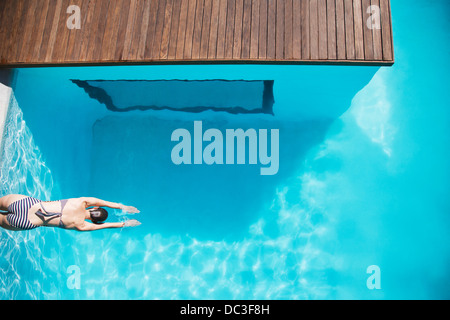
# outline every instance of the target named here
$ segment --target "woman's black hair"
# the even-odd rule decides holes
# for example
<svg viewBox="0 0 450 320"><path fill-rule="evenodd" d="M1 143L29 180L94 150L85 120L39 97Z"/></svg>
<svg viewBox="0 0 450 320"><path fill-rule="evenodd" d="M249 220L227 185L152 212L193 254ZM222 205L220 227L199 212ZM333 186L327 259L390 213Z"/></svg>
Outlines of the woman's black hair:
<svg viewBox="0 0 450 320"><path fill-rule="evenodd" d="M102 208L96 208L91 210L90 211L90 215L91 219L94 224L98 224L104 221L108 218L108 211Z"/></svg>

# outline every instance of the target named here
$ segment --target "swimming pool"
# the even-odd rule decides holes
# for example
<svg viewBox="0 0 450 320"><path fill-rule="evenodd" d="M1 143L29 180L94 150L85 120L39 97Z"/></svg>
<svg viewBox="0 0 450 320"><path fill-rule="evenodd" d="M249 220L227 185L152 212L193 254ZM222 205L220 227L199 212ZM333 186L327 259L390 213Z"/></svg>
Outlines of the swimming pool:
<svg viewBox="0 0 450 320"><path fill-rule="evenodd" d="M1 232L0 299L395 299L448 298L449 203L445 196L449 188L449 118L446 75L448 42L420 44L430 32L438 39L446 39L448 3L442 1L405 7L405 2L395 1L392 5L396 61L392 68L315 66L149 66L22 69L17 70L3 143L1 173L1 193L25 193L45 200L84 196L91 196L136 206L142 211L136 218L143 223L139 228L82 233L42 228L24 233ZM71 80L93 81L98 80L182 80L273 81L273 113L235 113L219 110L192 112L162 109L114 111L90 96ZM187 129L195 140L195 121L201 121L203 132L213 128L226 135L226 129L279 130L279 169L274 175L262 175L260 158L252 165L247 154L244 165L216 165L174 164L171 153L176 143L170 137L176 129ZM381 273L381 289L369 289L367 267L377 265ZM427 18L419 23L430 23L412 39L409 30L412 16L419 12ZM127 103L135 94L119 85L111 92ZM116 221L127 219L119 212L110 211L110 219ZM431 54L436 58L424 62L421 57ZM206 98L200 91L193 91L199 100ZM235 98L224 95L219 101Z"/></svg>

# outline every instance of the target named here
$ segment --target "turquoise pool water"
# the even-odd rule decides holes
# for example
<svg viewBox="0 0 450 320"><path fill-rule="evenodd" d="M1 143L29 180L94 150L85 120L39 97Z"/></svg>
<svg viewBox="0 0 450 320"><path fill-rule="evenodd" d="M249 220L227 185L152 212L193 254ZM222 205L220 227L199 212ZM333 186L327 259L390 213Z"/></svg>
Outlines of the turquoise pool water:
<svg viewBox="0 0 450 320"><path fill-rule="evenodd" d="M1 194L22 193L46 200L84 196L91 196L136 206L142 211L135 218L143 222L138 228L82 233L43 228L21 233L0 231L0 299L449 299L449 275L449 168L450 118L447 73L449 69L447 36L449 4L445 1L420 2L392 1L396 63L392 68L316 66L175 66L17 69L1 160ZM90 80L145 79L152 80L185 79L274 80L274 114L235 114L211 111L192 113L164 110L112 112L73 83L71 79ZM179 127L193 131L194 121L202 121L204 129L215 128L224 132L228 128L279 129L279 169L276 175L262 177L259 165L174 165L170 157L172 147L171 133ZM369 289L367 267L379 266L381 289ZM110 221L121 221L128 218L118 211L110 210ZM74 270L79 272L79 282L73 282Z"/></svg>

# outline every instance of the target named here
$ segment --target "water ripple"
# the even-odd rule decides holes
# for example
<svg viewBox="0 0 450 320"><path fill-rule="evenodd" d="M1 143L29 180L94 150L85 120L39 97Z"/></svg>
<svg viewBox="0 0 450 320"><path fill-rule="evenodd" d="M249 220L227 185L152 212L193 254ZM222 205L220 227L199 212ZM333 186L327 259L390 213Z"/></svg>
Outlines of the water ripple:
<svg viewBox="0 0 450 320"><path fill-rule="evenodd" d="M60 296L55 287L59 287L58 276L42 270L54 271L54 267L61 258L56 254L50 259L46 254L50 246L59 243L59 237L55 231L50 229L37 229L25 232L13 232L2 229L0 233L0 299L28 299L55 298ZM27 126L14 95L12 95L6 120L0 171L0 195L15 194L23 194L45 200L50 199L53 185L53 181L51 173L44 161L38 147L34 143L32 134Z"/></svg>

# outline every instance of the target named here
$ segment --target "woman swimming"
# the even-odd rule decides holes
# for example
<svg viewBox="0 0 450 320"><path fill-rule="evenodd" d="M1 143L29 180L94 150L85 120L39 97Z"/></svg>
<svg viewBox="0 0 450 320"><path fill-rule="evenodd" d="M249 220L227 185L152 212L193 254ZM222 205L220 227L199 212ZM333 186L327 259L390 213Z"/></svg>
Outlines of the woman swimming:
<svg viewBox="0 0 450 320"><path fill-rule="evenodd" d="M139 211L134 207L106 201L91 197L74 198L56 201L43 201L27 196L15 194L11 194L0 198L0 226L6 229L14 231L29 230L42 226L53 227L58 227L72 230L83 231L93 231L108 228L117 228L137 226L141 224L136 220L127 220L126 222L108 223L101 223L107 219L108 214L106 210L100 207L106 207L120 209L129 213L138 213ZM93 223L85 221L90 219Z"/></svg>

